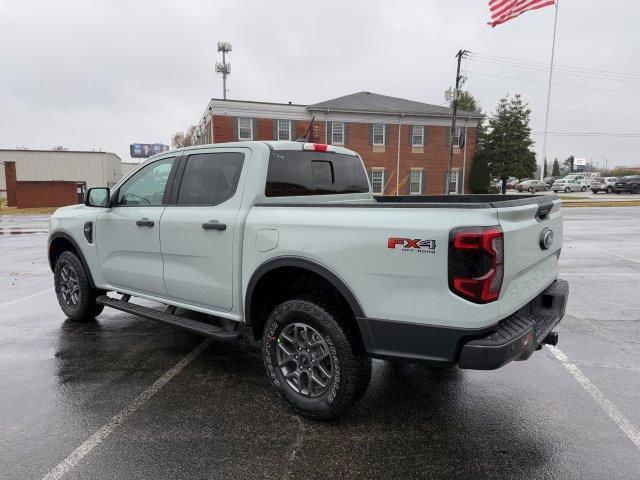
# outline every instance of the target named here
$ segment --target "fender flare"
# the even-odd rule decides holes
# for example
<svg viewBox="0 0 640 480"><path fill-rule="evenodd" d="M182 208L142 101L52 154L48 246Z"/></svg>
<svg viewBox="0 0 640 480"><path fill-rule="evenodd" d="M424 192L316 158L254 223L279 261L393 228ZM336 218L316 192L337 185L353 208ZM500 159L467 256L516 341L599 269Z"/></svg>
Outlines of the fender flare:
<svg viewBox="0 0 640 480"><path fill-rule="evenodd" d="M267 261L259 266L252 275L247 287L244 302L244 320L247 325L252 325L251 312L251 302L255 287L264 275L275 269L285 267L294 267L308 270L320 276L338 290L345 299L356 317L366 318L361 305L352 291L343 280L339 278L336 274L327 268L311 260L302 257L288 256L286 257L278 257Z"/></svg>
<svg viewBox="0 0 640 480"><path fill-rule="evenodd" d="M82 264L91 287L95 289L96 287L93 279L91 270L89 268L82 251L78 244L72 236L65 232L61 231L55 231L49 236L48 243L48 250L47 255L50 268L54 273L55 269L55 265L51 261L51 246L54 240L61 238L69 242L74 248L78 257Z"/></svg>

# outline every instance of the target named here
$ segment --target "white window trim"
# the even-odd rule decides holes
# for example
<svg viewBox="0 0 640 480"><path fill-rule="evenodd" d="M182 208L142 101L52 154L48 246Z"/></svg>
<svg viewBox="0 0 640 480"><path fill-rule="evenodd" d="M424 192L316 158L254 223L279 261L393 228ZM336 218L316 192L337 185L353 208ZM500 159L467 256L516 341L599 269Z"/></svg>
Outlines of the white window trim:
<svg viewBox="0 0 640 480"><path fill-rule="evenodd" d="M331 127L331 143L337 145L344 145L345 143L345 124L342 122L332 122ZM337 133L342 136L342 141L339 142L335 141L334 136ZM341 132L336 132L335 127L339 125L341 128Z"/></svg>
<svg viewBox="0 0 640 480"><path fill-rule="evenodd" d="M458 190L460 178L460 171L458 170L451 170L450 174L449 183L450 187L452 183L455 183L455 188L453 189L450 188L450 193L453 194L458 194ZM452 180L455 176L455 182L452 182Z"/></svg>
<svg viewBox="0 0 640 480"><path fill-rule="evenodd" d="M411 135L412 143L412 147L424 147L424 142L425 126L423 125L413 125L412 128ZM420 143L415 143L414 139L418 135L414 134L416 129L421 129L421 133L420 135L421 139Z"/></svg>
<svg viewBox="0 0 640 480"><path fill-rule="evenodd" d="M452 136L452 142L453 148L460 148L461 127L456 127Z"/></svg>
<svg viewBox="0 0 640 480"><path fill-rule="evenodd" d="M254 140L254 125L253 118L249 117L238 117L237 121L238 135L238 140ZM241 134L240 120L249 120L249 123L250 137L242 137ZM242 127L245 128L246 130L246 127Z"/></svg>
<svg viewBox="0 0 640 480"><path fill-rule="evenodd" d="M424 173L423 169L411 169L410 172L408 182L409 180L409 194L412 195L421 195L423 192ZM411 179L411 174L413 174L414 173L418 173L420 174L418 186L419 187L417 192L412 192L411 189L412 182Z"/></svg>
<svg viewBox="0 0 640 480"><path fill-rule="evenodd" d="M386 128L385 124L373 124L372 141L373 146L385 146L386 144ZM375 138L376 136L375 129L376 125L382 127L382 142L380 143L376 143Z"/></svg>
<svg viewBox="0 0 640 480"><path fill-rule="evenodd" d="M277 120L276 130L277 132L277 139L280 141L288 140L291 141L292 139L292 121L290 120ZM280 127L282 121L282 123L286 122L287 126L288 134L288 138L284 139L280 138L280 133L281 129Z"/></svg>
<svg viewBox="0 0 640 480"><path fill-rule="evenodd" d="M385 169L380 167L373 167L372 169L371 182L372 194L375 195L383 195L384 193L385 173ZM376 192L374 188L373 176L374 172L377 173L379 172L382 173L381 190L382 191Z"/></svg>

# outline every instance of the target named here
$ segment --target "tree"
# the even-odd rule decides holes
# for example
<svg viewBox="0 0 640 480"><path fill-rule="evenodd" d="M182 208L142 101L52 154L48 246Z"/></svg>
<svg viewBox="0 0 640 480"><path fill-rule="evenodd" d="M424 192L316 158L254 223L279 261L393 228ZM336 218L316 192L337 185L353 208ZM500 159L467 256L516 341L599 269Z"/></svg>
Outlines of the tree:
<svg viewBox="0 0 640 480"><path fill-rule="evenodd" d="M484 194L488 193L488 189L491 179L487 155L484 150L476 152L469 176L469 187L473 194Z"/></svg>
<svg viewBox="0 0 640 480"><path fill-rule="evenodd" d="M572 171L574 159L574 156L572 155L563 161L563 167L562 169L569 172Z"/></svg>
<svg viewBox="0 0 640 480"><path fill-rule="evenodd" d="M518 93L514 98L510 99L508 95L502 98L494 113L489 119L486 137L483 143L483 152L487 155L487 159L491 176L502 179L502 192L506 194L506 182L509 175L518 178L531 178L536 170L535 154L531 149L533 142L531 138L530 115L531 111Z"/></svg>
<svg viewBox="0 0 640 480"><path fill-rule="evenodd" d="M545 159L544 163L543 174L543 178L547 177L548 175L548 163L546 159Z"/></svg>
<svg viewBox="0 0 640 480"><path fill-rule="evenodd" d="M560 168L559 163L557 158L554 159L552 170L552 176L560 176Z"/></svg>
<svg viewBox="0 0 640 480"><path fill-rule="evenodd" d="M194 145L194 136L196 129L196 125L192 125L187 129L186 133L182 131L178 131L172 136L171 143L173 148L177 148L186 147Z"/></svg>
<svg viewBox="0 0 640 480"><path fill-rule="evenodd" d="M461 91L460 97L458 101L458 108L464 111L477 113L481 114L482 110L478 102L473 95L466 91Z"/></svg>

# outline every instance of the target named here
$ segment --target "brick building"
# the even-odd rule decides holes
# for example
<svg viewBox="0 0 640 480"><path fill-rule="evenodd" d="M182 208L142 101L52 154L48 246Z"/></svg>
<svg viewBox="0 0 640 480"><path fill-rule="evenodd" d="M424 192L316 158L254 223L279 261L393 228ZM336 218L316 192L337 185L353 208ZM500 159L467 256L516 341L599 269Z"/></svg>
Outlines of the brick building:
<svg viewBox="0 0 640 480"><path fill-rule="evenodd" d="M358 152L363 159L376 194L409 194L443 194L445 185L450 139L454 142L451 182L451 192L467 193L468 178L475 151L477 127L483 116L472 112L459 111L456 134L451 136L451 112L450 108L367 92L360 92L311 105L284 104L261 102L211 99L196 131L196 143L201 144L248 140L295 140L304 135L312 118L315 117L310 140L314 142L341 145Z"/></svg>

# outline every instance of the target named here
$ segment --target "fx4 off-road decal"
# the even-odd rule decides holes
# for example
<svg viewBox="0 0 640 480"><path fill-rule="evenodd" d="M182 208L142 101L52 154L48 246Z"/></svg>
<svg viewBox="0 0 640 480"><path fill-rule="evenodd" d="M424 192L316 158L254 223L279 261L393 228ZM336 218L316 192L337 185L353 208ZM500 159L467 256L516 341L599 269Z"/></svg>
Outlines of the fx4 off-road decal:
<svg viewBox="0 0 640 480"><path fill-rule="evenodd" d="M436 248L436 241L433 239L414 239L408 238L390 237L388 240L388 248L393 250L398 249L402 250L403 252L407 252L428 253L435 254Z"/></svg>

